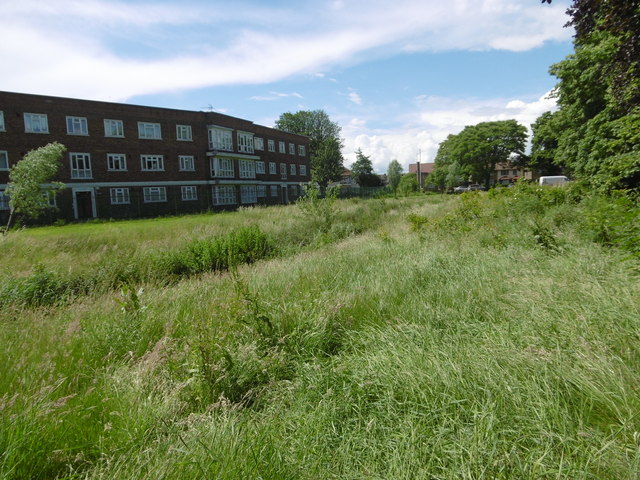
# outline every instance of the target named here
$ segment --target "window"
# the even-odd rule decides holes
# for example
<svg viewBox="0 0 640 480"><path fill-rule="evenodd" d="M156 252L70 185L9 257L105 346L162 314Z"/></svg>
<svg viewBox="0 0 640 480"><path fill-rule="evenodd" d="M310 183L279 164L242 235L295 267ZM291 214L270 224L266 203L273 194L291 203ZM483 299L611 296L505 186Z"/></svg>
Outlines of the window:
<svg viewBox="0 0 640 480"><path fill-rule="evenodd" d="M299 165L299 174L302 176L306 176L307 174L306 169L306 165Z"/></svg>
<svg viewBox="0 0 640 480"><path fill-rule="evenodd" d="M195 171L195 165L194 156L190 155L179 155L179 170L182 171Z"/></svg>
<svg viewBox="0 0 640 480"><path fill-rule="evenodd" d="M287 179L287 166L285 163L281 163L280 166L280 175L281 179Z"/></svg>
<svg viewBox="0 0 640 480"><path fill-rule="evenodd" d="M74 135L88 135L87 117L80 117L66 116L67 130L67 134Z"/></svg>
<svg viewBox="0 0 640 480"><path fill-rule="evenodd" d="M264 142L263 138L258 137L254 137L254 146L256 150L264 150Z"/></svg>
<svg viewBox="0 0 640 480"><path fill-rule="evenodd" d="M213 201L214 205L229 205L237 203L235 191L235 186L229 185L218 185L213 187Z"/></svg>
<svg viewBox="0 0 640 480"><path fill-rule="evenodd" d="M112 205L125 204L130 204L129 188L110 188L110 200Z"/></svg>
<svg viewBox="0 0 640 480"><path fill-rule="evenodd" d="M0 171L9 169L8 155L6 151L0 151Z"/></svg>
<svg viewBox="0 0 640 480"><path fill-rule="evenodd" d="M257 197L261 198L266 197L266 185L258 185L257 188Z"/></svg>
<svg viewBox="0 0 640 480"><path fill-rule="evenodd" d="M270 162L269 165L269 173L273 175L277 174L276 173L276 163L274 162Z"/></svg>
<svg viewBox="0 0 640 480"><path fill-rule="evenodd" d="M181 196L183 201L192 201L197 200L197 187L195 186L182 186L181 189Z"/></svg>
<svg viewBox="0 0 640 480"><path fill-rule="evenodd" d="M192 141L192 127L189 125L176 125L176 137L178 141Z"/></svg>
<svg viewBox="0 0 640 480"><path fill-rule="evenodd" d="M256 203L257 201L257 193L255 185L242 185L240 188L241 199L241 203L245 204Z"/></svg>
<svg viewBox="0 0 640 480"><path fill-rule="evenodd" d="M255 161L242 159L239 162L239 174L240 178L255 178L256 176Z"/></svg>
<svg viewBox="0 0 640 480"><path fill-rule="evenodd" d="M142 171L164 171L164 164L162 155L141 155L141 167Z"/></svg>
<svg viewBox="0 0 640 480"><path fill-rule="evenodd" d="M5 131L5 129L4 116L3 111L0 111L0 131Z"/></svg>
<svg viewBox="0 0 640 480"><path fill-rule="evenodd" d="M74 179L92 178L91 164L90 159L90 153L70 153L71 178Z"/></svg>
<svg viewBox="0 0 640 480"><path fill-rule="evenodd" d="M295 145L293 143L289 143L289 154L291 155L295 155Z"/></svg>
<svg viewBox="0 0 640 480"><path fill-rule="evenodd" d="M150 203L165 202L167 201L166 192L166 187L143 187L143 198L145 203Z"/></svg>
<svg viewBox="0 0 640 480"><path fill-rule="evenodd" d="M279 153L286 153L286 145L284 141L279 141Z"/></svg>
<svg viewBox="0 0 640 480"><path fill-rule="evenodd" d="M5 191L4 190L0 190L0 210L9 210L9 196L5 195Z"/></svg>
<svg viewBox="0 0 640 480"><path fill-rule="evenodd" d="M159 123L138 122L138 131L140 139L162 139L161 134L161 127Z"/></svg>
<svg viewBox="0 0 640 480"><path fill-rule="evenodd" d="M209 129L209 147L211 150L228 151L233 151L232 130L221 127L213 127Z"/></svg>
<svg viewBox="0 0 640 480"><path fill-rule="evenodd" d="M265 172L265 162L261 161L257 161L255 164L255 165L256 174L264 174Z"/></svg>
<svg viewBox="0 0 640 480"><path fill-rule="evenodd" d="M268 141L268 151L271 152L275 152L275 141L270 139Z"/></svg>
<svg viewBox="0 0 640 480"><path fill-rule="evenodd" d="M298 155L303 157L306 156L306 150L304 145L299 145L298 148Z"/></svg>
<svg viewBox="0 0 640 480"><path fill-rule="evenodd" d="M49 133L48 128L48 120L46 114L42 114L24 113L25 133Z"/></svg>
<svg viewBox="0 0 640 480"><path fill-rule="evenodd" d="M127 171L126 160L126 154L107 154L107 165L109 171Z"/></svg>
<svg viewBox="0 0 640 480"><path fill-rule="evenodd" d="M227 178L231 178L234 176L234 172L233 159L228 158L214 157L211 161L211 171L212 177Z"/></svg>
<svg viewBox="0 0 640 480"><path fill-rule="evenodd" d="M55 191L45 191L41 193L43 194L42 195L45 203L47 207L52 208L57 208L56 193Z"/></svg>
<svg viewBox="0 0 640 480"><path fill-rule="evenodd" d="M245 153L254 153L253 133L244 132L238 132L237 135L238 147L238 151Z"/></svg>
<svg viewBox="0 0 640 480"><path fill-rule="evenodd" d="M277 185L271 185L270 187L270 191L271 197L277 197L278 195L278 189Z"/></svg>
<svg viewBox="0 0 640 480"><path fill-rule="evenodd" d="M105 137L118 137L123 138L124 134L123 121L121 120L105 119L104 122Z"/></svg>
<svg viewBox="0 0 640 480"><path fill-rule="evenodd" d="M290 164L290 175L294 176L295 174L296 176L296 164Z"/></svg>

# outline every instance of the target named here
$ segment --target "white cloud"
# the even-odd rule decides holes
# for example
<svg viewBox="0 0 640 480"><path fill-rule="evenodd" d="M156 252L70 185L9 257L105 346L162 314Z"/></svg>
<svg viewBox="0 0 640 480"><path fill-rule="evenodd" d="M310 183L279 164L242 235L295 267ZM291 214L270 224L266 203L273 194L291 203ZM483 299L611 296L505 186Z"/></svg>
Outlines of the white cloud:
<svg viewBox="0 0 640 480"><path fill-rule="evenodd" d="M357 105L362 105L362 100L359 94L354 91L351 91L348 95L349 100Z"/></svg>

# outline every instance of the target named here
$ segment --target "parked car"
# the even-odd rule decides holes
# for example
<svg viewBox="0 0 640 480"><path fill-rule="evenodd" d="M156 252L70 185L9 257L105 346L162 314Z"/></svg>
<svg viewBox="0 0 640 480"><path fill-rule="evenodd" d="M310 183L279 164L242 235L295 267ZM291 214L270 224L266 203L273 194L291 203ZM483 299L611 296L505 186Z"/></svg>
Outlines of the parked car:
<svg viewBox="0 0 640 480"><path fill-rule="evenodd" d="M467 191L485 191L486 189L483 185L477 184L472 184L467 187Z"/></svg>
<svg viewBox="0 0 640 480"><path fill-rule="evenodd" d="M466 192L468 191L468 187L464 186L457 186L453 189L453 193L461 193Z"/></svg>

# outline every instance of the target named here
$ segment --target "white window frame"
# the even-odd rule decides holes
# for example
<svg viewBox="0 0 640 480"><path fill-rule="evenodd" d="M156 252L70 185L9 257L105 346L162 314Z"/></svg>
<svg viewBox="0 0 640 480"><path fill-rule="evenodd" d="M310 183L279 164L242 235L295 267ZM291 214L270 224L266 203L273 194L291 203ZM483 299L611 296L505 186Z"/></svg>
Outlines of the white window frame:
<svg viewBox="0 0 640 480"><path fill-rule="evenodd" d="M255 173L258 174L265 174L265 162L263 161L256 161L255 164Z"/></svg>
<svg viewBox="0 0 640 480"><path fill-rule="evenodd" d="M245 179L255 179L256 177L255 160L241 159L239 161L239 177Z"/></svg>
<svg viewBox="0 0 640 480"><path fill-rule="evenodd" d="M211 171L212 177L221 178L234 178L234 163L232 158L224 157L213 157L211 161Z"/></svg>
<svg viewBox="0 0 640 480"><path fill-rule="evenodd" d="M113 171L126 172L127 170L126 154L112 153L107 153L107 171Z"/></svg>
<svg viewBox="0 0 640 480"><path fill-rule="evenodd" d="M286 142L282 141L279 141L278 144L279 149L279 153L284 154L286 153Z"/></svg>
<svg viewBox="0 0 640 480"><path fill-rule="evenodd" d="M275 152L275 140L271 139L268 139L268 151L271 152Z"/></svg>
<svg viewBox="0 0 640 480"><path fill-rule="evenodd" d="M198 200L197 190L197 186L181 186L181 197L182 201L194 201Z"/></svg>
<svg viewBox="0 0 640 480"><path fill-rule="evenodd" d="M266 185L257 185L256 189L257 191L257 196L258 198L262 198L266 197Z"/></svg>
<svg viewBox="0 0 640 480"><path fill-rule="evenodd" d="M158 155L142 154L141 157L141 171L164 171L164 155Z"/></svg>
<svg viewBox="0 0 640 480"><path fill-rule="evenodd" d="M178 156L179 160L179 170L182 171L195 171L195 157L192 155L180 155Z"/></svg>
<svg viewBox="0 0 640 480"><path fill-rule="evenodd" d="M285 163L280 163L280 176L282 180L286 180L287 178L287 164Z"/></svg>
<svg viewBox="0 0 640 480"><path fill-rule="evenodd" d="M289 154L291 155L295 155L295 144L291 143L289 143Z"/></svg>
<svg viewBox="0 0 640 480"><path fill-rule="evenodd" d="M73 135L88 136L88 123L86 117L70 116L66 116L67 135Z"/></svg>
<svg viewBox="0 0 640 480"><path fill-rule="evenodd" d="M269 173L272 175L276 175L277 173L277 171L276 162L269 162Z"/></svg>
<svg viewBox="0 0 640 480"><path fill-rule="evenodd" d="M271 185L270 188L270 196L273 197L277 197L278 195L278 186L276 185Z"/></svg>
<svg viewBox="0 0 640 480"><path fill-rule="evenodd" d="M306 156L306 150L305 145L299 145L298 148L298 155L303 157Z"/></svg>
<svg viewBox="0 0 640 480"><path fill-rule="evenodd" d="M9 196L5 194L5 190L0 190L0 210L10 210L9 201Z"/></svg>
<svg viewBox="0 0 640 480"><path fill-rule="evenodd" d="M296 164L290 164L290 174L291 176L295 176L296 174Z"/></svg>
<svg viewBox="0 0 640 480"><path fill-rule="evenodd" d="M124 126L122 120L112 119L104 119L104 125L105 137L114 138L124 138Z"/></svg>
<svg viewBox="0 0 640 480"><path fill-rule="evenodd" d="M209 139L209 146L210 150L223 151L233 151L233 146L232 129L229 128L213 126L214 127L209 127L208 133Z"/></svg>
<svg viewBox="0 0 640 480"><path fill-rule="evenodd" d="M6 127L5 126L4 115L3 111L0 111L0 132L4 132Z"/></svg>
<svg viewBox="0 0 640 480"><path fill-rule="evenodd" d="M254 137L254 146L255 150L258 150L263 151L264 149L264 139L260 137Z"/></svg>
<svg viewBox="0 0 640 480"><path fill-rule="evenodd" d="M130 204L130 195L129 188L125 187L118 187L116 188L110 188L110 201L111 205L119 205Z"/></svg>
<svg viewBox="0 0 640 480"><path fill-rule="evenodd" d="M69 155L71 175L71 179L89 179L93 178L92 175L91 161L90 154L85 152L70 152ZM82 167L80 166L80 162L82 162Z"/></svg>
<svg viewBox="0 0 640 480"><path fill-rule="evenodd" d="M256 185L241 185L240 188L241 204L252 204L257 203L257 194Z"/></svg>
<svg viewBox="0 0 640 480"><path fill-rule="evenodd" d="M152 122L138 122L138 138L143 139L162 140L161 129L160 123Z"/></svg>
<svg viewBox="0 0 640 480"><path fill-rule="evenodd" d="M237 139L238 151L243 153L252 154L254 153L254 141L253 137L254 137L253 133L248 132L238 131L237 134Z"/></svg>
<svg viewBox="0 0 640 480"><path fill-rule="evenodd" d="M193 141L192 134L192 129L191 125L178 125L180 124L176 125L176 137L177 141Z"/></svg>
<svg viewBox="0 0 640 480"><path fill-rule="evenodd" d="M25 128L25 133L49 134L48 123L48 118L47 114L27 113L23 113Z"/></svg>
<svg viewBox="0 0 640 480"><path fill-rule="evenodd" d="M8 171L9 169L9 163L8 152L6 151L0 151L0 171Z"/></svg>
<svg viewBox="0 0 640 480"><path fill-rule="evenodd" d="M212 189L213 204L217 206L220 205L233 205L237 204L237 200L234 185L214 185Z"/></svg>
<svg viewBox="0 0 640 480"><path fill-rule="evenodd" d="M306 176L307 174L306 165L302 164L300 164L299 167L299 175L302 176Z"/></svg>
<svg viewBox="0 0 640 480"><path fill-rule="evenodd" d="M161 203L167 201L166 187L162 186L158 187L143 187L143 199L144 203Z"/></svg>

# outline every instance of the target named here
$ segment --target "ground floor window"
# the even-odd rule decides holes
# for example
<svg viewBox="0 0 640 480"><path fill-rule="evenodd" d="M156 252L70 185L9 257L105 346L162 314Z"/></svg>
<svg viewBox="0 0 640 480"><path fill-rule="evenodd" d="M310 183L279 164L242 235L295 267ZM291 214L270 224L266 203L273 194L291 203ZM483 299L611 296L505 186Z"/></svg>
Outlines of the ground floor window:
<svg viewBox="0 0 640 480"><path fill-rule="evenodd" d="M183 201L190 201L197 200L197 187L195 186L182 186L181 189L181 196Z"/></svg>
<svg viewBox="0 0 640 480"><path fill-rule="evenodd" d="M5 193L4 191L0 191L0 210L9 210L9 198Z"/></svg>
<svg viewBox="0 0 640 480"><path fill-rule="evenodd" d="M231 205L237 203L235 190L235 186L231 185L218 185L213 187L213 205Z"/></svg>
<svg viewBox="0 0 640 480"><path fill-rule="evenodd" d="M167 200L166 191L166 187L144 187L143 192L144 203L166 202Z"/></svg>
<svg viewBox="0 0 640 480"><path fill-rule="evenodd" d="M257 193L255 185L243 185L240 187L241 199L241 203L245 204L256 203L257 201Z"/></svg>
<svg viewBox="0 0 640 480"><path fill-rule="evenodd" d="M266 186L264 185L258 185L257 188L257 197L266 197Z"/></svg>
<svg viewBox="0 0 640 480"><path fill-rule="evenodd" d="M271 185L270 187L270 191L271 197L277 197L278 195L278 189L277 185Z"/></svg>
<svg viewBox="0 0 640 480"><path fill-rule="evenodd" d="M130 202L129 188L110 188L110 199L112 205L125 204L129 204Z"/></svg>

